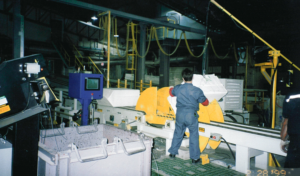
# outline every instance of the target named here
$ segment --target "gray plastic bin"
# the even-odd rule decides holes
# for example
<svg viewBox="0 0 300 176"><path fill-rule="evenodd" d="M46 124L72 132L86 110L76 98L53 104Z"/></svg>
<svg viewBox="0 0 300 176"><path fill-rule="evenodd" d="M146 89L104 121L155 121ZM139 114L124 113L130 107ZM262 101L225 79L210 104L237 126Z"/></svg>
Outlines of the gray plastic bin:
<svg viewBox="0 0 300 176"><path fill-rule="evenodd" d="M71 127L65 128L63 123L60 128L56 129L41 130L40 136L39 147L38 175L55 176L53 175L65 176L69 176L120 175L143 175L147 176L151 174L151 149L153 141L152 138L146 137L142 134L126 131L112 126L101 124L97 125L81 126L79 127L73 123Z"/></svg>

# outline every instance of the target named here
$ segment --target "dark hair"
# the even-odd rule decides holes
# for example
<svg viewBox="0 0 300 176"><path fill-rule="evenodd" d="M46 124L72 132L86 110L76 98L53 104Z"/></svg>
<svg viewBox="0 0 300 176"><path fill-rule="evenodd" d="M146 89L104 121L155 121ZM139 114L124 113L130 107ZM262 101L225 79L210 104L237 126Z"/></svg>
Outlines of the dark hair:
<svg viewBox="0 0 300 176"><path fill-rule="evenodd" d="M182 73L182 78L186 81L192 81L193 75L193 71L187 68L183 70Z"/></svg>

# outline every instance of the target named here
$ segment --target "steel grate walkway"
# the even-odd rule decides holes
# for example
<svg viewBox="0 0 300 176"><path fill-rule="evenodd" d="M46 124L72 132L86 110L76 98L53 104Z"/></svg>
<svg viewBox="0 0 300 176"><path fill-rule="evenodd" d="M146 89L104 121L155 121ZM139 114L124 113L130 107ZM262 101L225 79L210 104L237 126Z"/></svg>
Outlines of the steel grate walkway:
<svg viewBox="0 0 300 176"><path fill-rule="evenodd" d="M215 176L219 175L226 176L230 176L235 175L233 176L246 175L233 170L231 170L219 165L208 163L210 164L203 165L199 164L193 165L190 160L184 160L179 158L171 159L168 157L164 157L157 160L152 160L152 176L164 176L168 175L173 176L181 175L179 176L188 175L195 175L200 176L198 175L209 176ZM158 168L158 174L157 171L157 166Z"/></svg>

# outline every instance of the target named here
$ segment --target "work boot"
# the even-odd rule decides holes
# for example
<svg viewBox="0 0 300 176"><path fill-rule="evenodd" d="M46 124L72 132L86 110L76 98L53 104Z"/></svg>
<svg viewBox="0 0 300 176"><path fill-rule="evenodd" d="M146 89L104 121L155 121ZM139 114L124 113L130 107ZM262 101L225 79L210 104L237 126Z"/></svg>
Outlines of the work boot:
<svg viewBox="0 0 300 176"><path fill-rule="evenodd" d="M169 154L169 156L171 159L175 159L175 154Z"/></svg>
<svg viewBox="0 0 300 176"><path fill-rule="evenodd" d="M201 159L200 158L198 159L194 160L196 159L192 159L192 164L196 164L201 163Z"/></svg>

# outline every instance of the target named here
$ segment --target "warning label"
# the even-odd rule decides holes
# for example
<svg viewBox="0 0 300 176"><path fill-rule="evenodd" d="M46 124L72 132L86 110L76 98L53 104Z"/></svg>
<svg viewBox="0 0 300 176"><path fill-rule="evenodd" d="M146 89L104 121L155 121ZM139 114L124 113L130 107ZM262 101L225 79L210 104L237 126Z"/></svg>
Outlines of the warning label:
<svg viewBox="0 0 300 176"><path fill-rule="evenodd" d="M0 99L0 106L3 105L7 104L8 103L6 97L5 96L1 96Z"/></svg>
<svg viewBox="0 0 300 176"><path fill-rule="evenodd" d="M204 133L205 132L205 128L203 128L199 127L199 132L203 132Z"/></svg>
<svg viewBox="0 0 300 176"><path fill-rule="evenodd" d="M10 111L10 109L9 105L4 105L0 106L0 114L2 114L6 112Z"/></svg>

